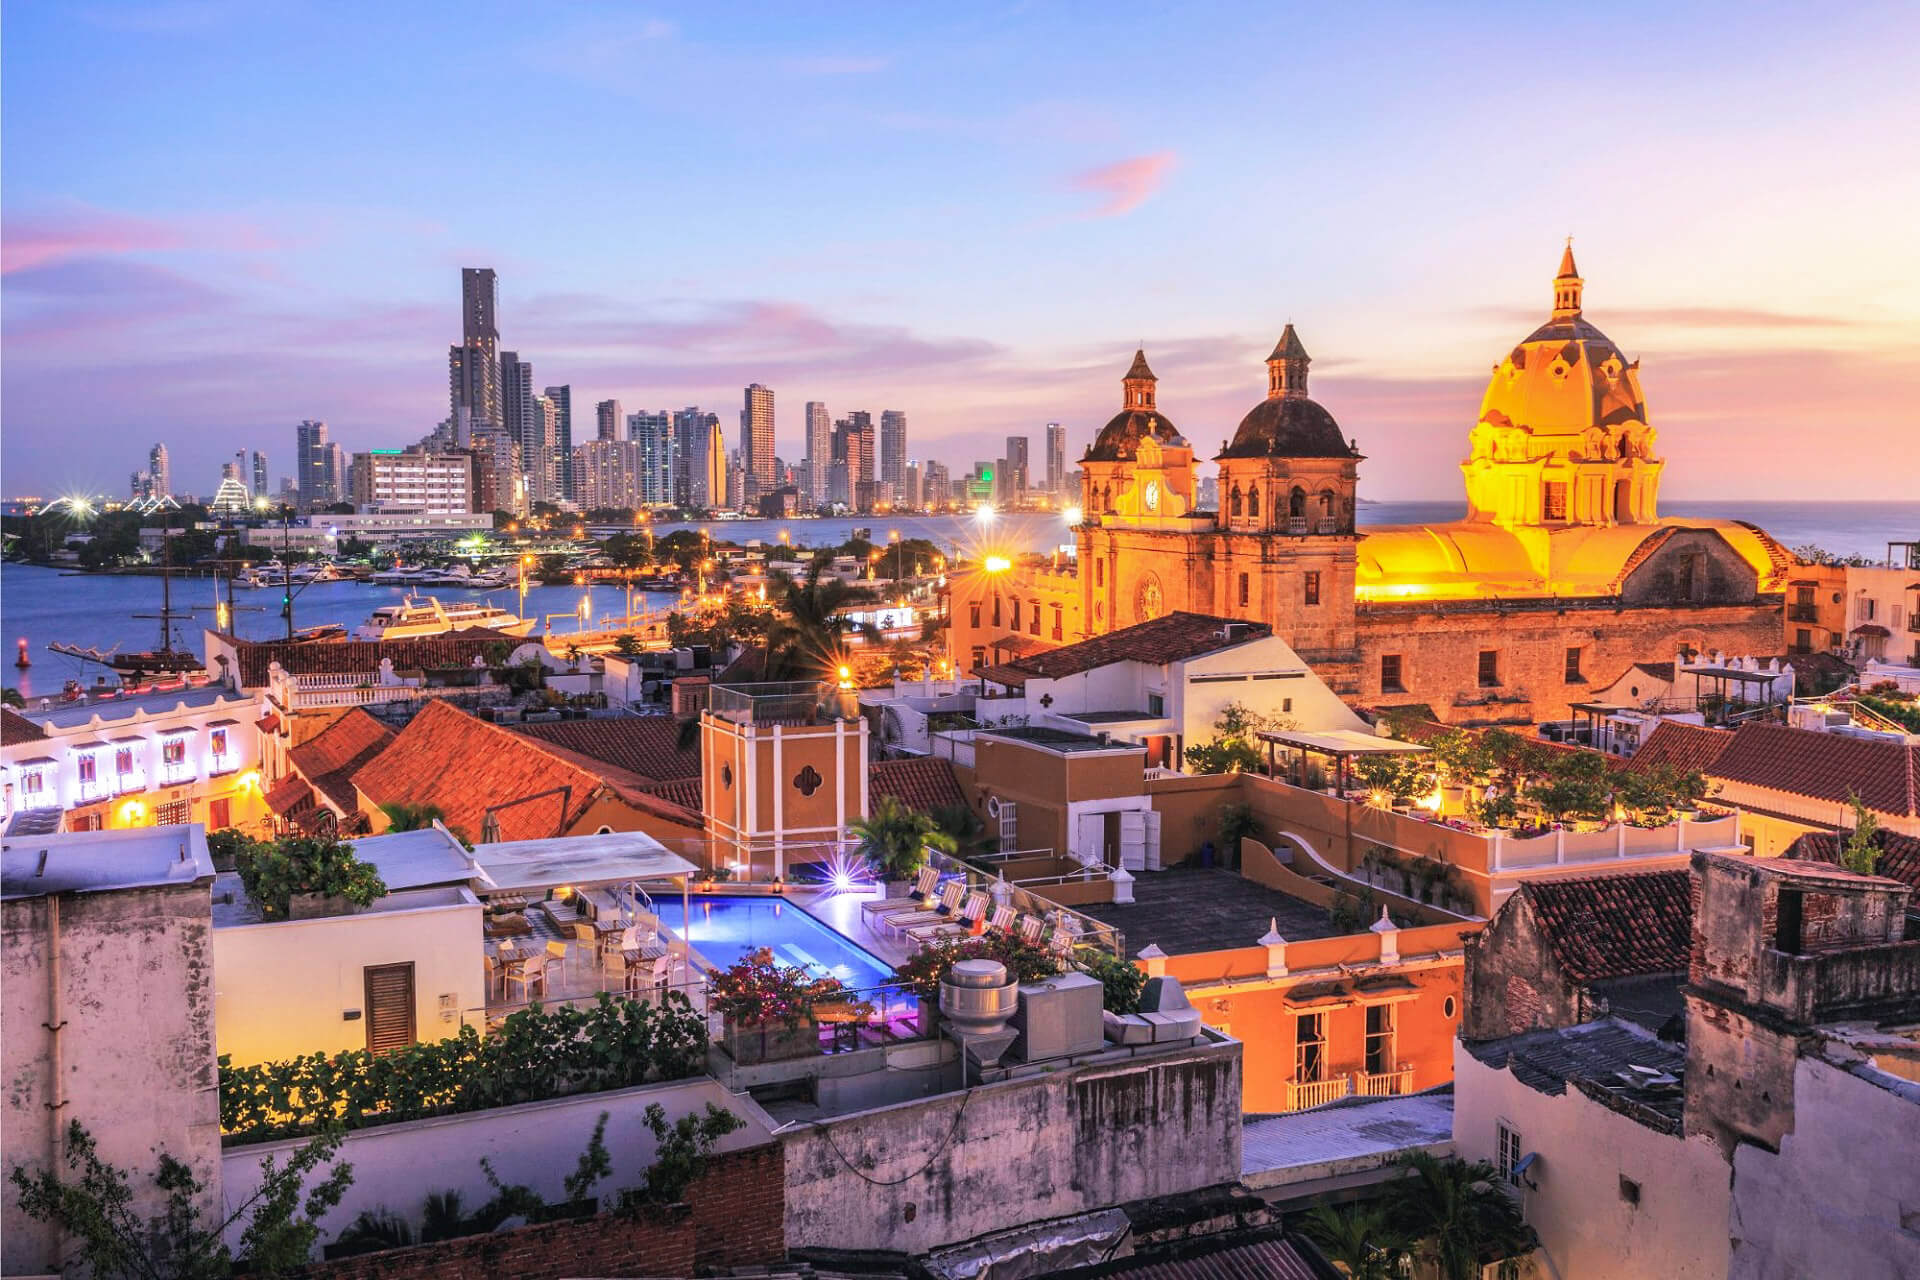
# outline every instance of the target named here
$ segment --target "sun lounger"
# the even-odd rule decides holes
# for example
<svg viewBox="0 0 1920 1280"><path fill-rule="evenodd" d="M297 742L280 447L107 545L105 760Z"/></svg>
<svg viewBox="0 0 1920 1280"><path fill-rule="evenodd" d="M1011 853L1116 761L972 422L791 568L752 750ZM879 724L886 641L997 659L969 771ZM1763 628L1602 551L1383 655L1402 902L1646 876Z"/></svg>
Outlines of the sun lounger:
<svg viewBox="0 0 1920 1280"><path fill-rule="evenodd" d="M966 889L964 880L956 877L943 888L938 904L935 909L889 913L871 918L876 927L883 927L899 932L926 925L950 922L957 912Z"/></svg>
<svg viewBox="0 0 1920 1280"><path fill-rule="evenodd" d="M933 893L938 883L939 875L937 868L929 865L922 868L915 880L912 891L904 897L878 899L862 904L862 914L869 917L886 912L896 911L909 906L917 907L929 895Z"/></svg>
<svg viewBox="0 0 1920 1280"><path fill-rule="evenodd" d="M908 928L899 930L906 938L922 944L947 937L964 936L972 932L973 925L983 916L988 900L985 895L977 892L968 897L964 906L956 919Z"/></svg>
<svg viewBox="0 0 1920 1280"><path fill-rule="evenodd" d="M1024 915L1020 917L1018 932L1021 941L1034 946L1040 945L1045 928L1045 923L1041 918L1030 915Z"/></svg>
<svg viewBox="0 0 1920 1280"><path fill-rule="evenodd" d="M1007 933L1012 932L1017 914L1012 906L1003 905L994 909L986 925L988 932Z"/></svg>

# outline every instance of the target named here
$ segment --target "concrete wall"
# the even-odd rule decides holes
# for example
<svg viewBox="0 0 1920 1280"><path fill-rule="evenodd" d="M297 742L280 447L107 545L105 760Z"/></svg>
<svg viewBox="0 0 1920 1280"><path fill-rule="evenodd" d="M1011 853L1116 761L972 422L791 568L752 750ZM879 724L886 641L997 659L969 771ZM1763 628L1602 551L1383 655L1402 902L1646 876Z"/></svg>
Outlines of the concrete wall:
<svg viewBox="0 0 1920 1280"><path fill-rule="evenodd" d="M709 1102L732 1112L747 1124L718 1144L719 1152L736 1151L768 1142L774 1124L750 1097L729 1093L709 1077L556 1099L352 1131L347 1135L337 1158L354 1166L354 1182L340 1205L322 1220L321 1246L365 1209L387 1209L418 1228L425 1196L443 1190L459 1191L467 1211L477 1208L493 1195L478 1161L489 1159L503 1183L528 1185L553 1204L565 1199L563 1180L574 1171L602 1111L610 1116L604 1137L613 1165L612 1175L595 1189L602 1194L637 1185L655 1158L656 1145L642 1118L649 1103L660 1103L670 1122L684 1114L702 1113ZM220 1159L227 1214L259 1186L263 1160L299 1149L300 1139L229 1148Z"/></svg>
<svg viewBox="0 0 1920 1280"><path fill-rule="evenodd" d="M1462 1160L1495 1160L1498 1126L1503 1122L1520 1135L1522 1151L1539 1153L1528 1175L1538 1189L1518 1188L1527 1220L1536 1230L1556 1276L1644 1276L1675 1280L1725 1276L1727 1253L1725 1230L1730 1200L1728 1168L1711 1142L1659 1132L1597 1103L1575 1087L1556 1095L1541 1093L1516 1079L1509 1070L1494 1070L1461 1048L1455 1049L1454 1146ZM1638 1184L1639 1204L1629 1202L1622 1179ZM1872 1274L1816 1269L1801 1274Z"/></svg>
<svg viewBox="0 0 1920 1280"><path fill-rule="evenodd" d="M790 1247L883 1248L919 1252L993 1231L1141 1199L1235 1181L1240 1175L1240 1045L1226 1042L1017 1079L931 1099L797 1126L780 1135L786 1146L787 1236Z"/></svg>
<svg viewBox="0 0 1920 1280"><path fill-rule="evenodd" d="M366 1048L365 969L402 962L414 964L415 1032L420 1041L436 1041L459 1032L462 1011L485 1007L486 985L482 946L483 908L463 890L463 904L227 927L213 930L214 996L219 1053L232 1055L235 1066ZM355 1021L345 1018L347 1011L360 1011Z"/></svg>
<svg viewBox="0 0 1920 1280"><path fill-rule="evenodd" d="M49 908L47 898L9 900L0 911L0 1065L7 1086L0 1135L7 1165L43 1169L51 1158L54 1091L50 1022L62 1022L59 1125L80 1122L94 1137L100 1158L129 1174L135 1215L145 1220L163 1212L166 1197L151 1182L161 1151L185 1162L208 1187L218 1187L219 1142L208 880L171 887L62 895L60 902L60 991L57 1018L51 1005ZM0 1272L12 1275L53 1269L50 1232L22 1216L10 1183L0 1201ZM210 1190L205 1209L217 1208Z"/></svg>
<svg viewBox="0 0 1920 1280"><path fill-rule="evenodd" d="M1469 1041L1500 1038L1536 1029L1570 1026L1582 1020L1580 986L1566 977L1551 954L1528 898L1514 897L1503 906L1476 937L1468 939L1465 949L1465 1006L1460 1035Z"/></svg>
<svg viewBox="0 0 1920 1280"><path fill-rule="evenodd" d="M1732 1254L1727 1273L1733 1280L1788 1280L1808 1276L1912 1276L1920 1271L1920 1087L1908 1082L1866 1080L1818 1057L1799 1058L1792 1083L1796 1125L1783 1139L1778 1154L1744 1144L1734 1154L1731 1220Z"/></svg>

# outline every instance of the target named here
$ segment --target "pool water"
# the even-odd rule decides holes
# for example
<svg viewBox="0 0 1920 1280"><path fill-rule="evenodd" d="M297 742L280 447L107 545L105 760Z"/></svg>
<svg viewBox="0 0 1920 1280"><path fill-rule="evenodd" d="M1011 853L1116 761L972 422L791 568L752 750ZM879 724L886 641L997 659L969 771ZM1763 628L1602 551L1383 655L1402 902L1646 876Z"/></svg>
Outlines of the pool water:
<svg viewBox="0 0 1920 1280"><path fill-rule="evenodd" d="M770 948L777 963L802 967L815 976L833 976L857 991L885 985L891 979L892 968L789 901L773 897L695 895L690 898L691 917L687 933L695 949L716 967L725 968L760 948ZM670 910L664 918L670 928L678 924Z"/></svg>

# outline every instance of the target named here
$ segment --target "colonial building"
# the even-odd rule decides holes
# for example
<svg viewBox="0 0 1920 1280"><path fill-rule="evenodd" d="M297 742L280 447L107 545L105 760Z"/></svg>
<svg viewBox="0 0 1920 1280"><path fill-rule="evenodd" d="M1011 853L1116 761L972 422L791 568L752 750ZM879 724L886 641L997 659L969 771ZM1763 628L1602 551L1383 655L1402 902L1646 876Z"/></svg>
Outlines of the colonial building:
<svg viewBox="0 0 1920 1280"><path fill-rule="evenodd" d="M1428 704L1449 724L1527 723L1555 717L1651 655L1706 651L1766 653L1777 649L1789 554L1765 533L1739 522L1659 516L1660 457L1634 362L1582 316L1582 282L1569 248L1555 277L1550 317L1495 365L1462 464L1468 506L1464 519L1445 525L1355 527L1360 451L1328 410L1308 396L1309 354L1290 325L1267 360L1266 394L1217 453L1219 509L1200 509L1193 446L1159 407L1157 380L1140 351L1123 379L1123 404L1083 458L1083 521L1076 531L1077 571L1072 577L998 559L953 583L955 661L995 650L1003 631L973 618L1011 617L1000 600L1024 600L1029 619L1048 606L1096 635L1180 610L1266 621L1342 695L1375 706Z"/></svg>

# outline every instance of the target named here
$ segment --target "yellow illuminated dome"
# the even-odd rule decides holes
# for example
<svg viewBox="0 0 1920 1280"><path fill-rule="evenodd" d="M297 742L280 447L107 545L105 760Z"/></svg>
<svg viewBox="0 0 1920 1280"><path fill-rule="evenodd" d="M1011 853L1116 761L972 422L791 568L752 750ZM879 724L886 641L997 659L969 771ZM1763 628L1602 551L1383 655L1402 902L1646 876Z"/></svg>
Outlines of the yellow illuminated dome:
<svg viewBox="0 0 1920 1280"><path fill-rule="evenodd" d="M1143 350L1137 350L1131 367L1123 377L1123 409L1104 426L1084 456L1088 461L1119 462L1134 460L1143 441L1151 438L1164 446L1184 447L1187 443L1170 421L1158 411L1156 400L1157 379L1148 365Z"/></svg>

